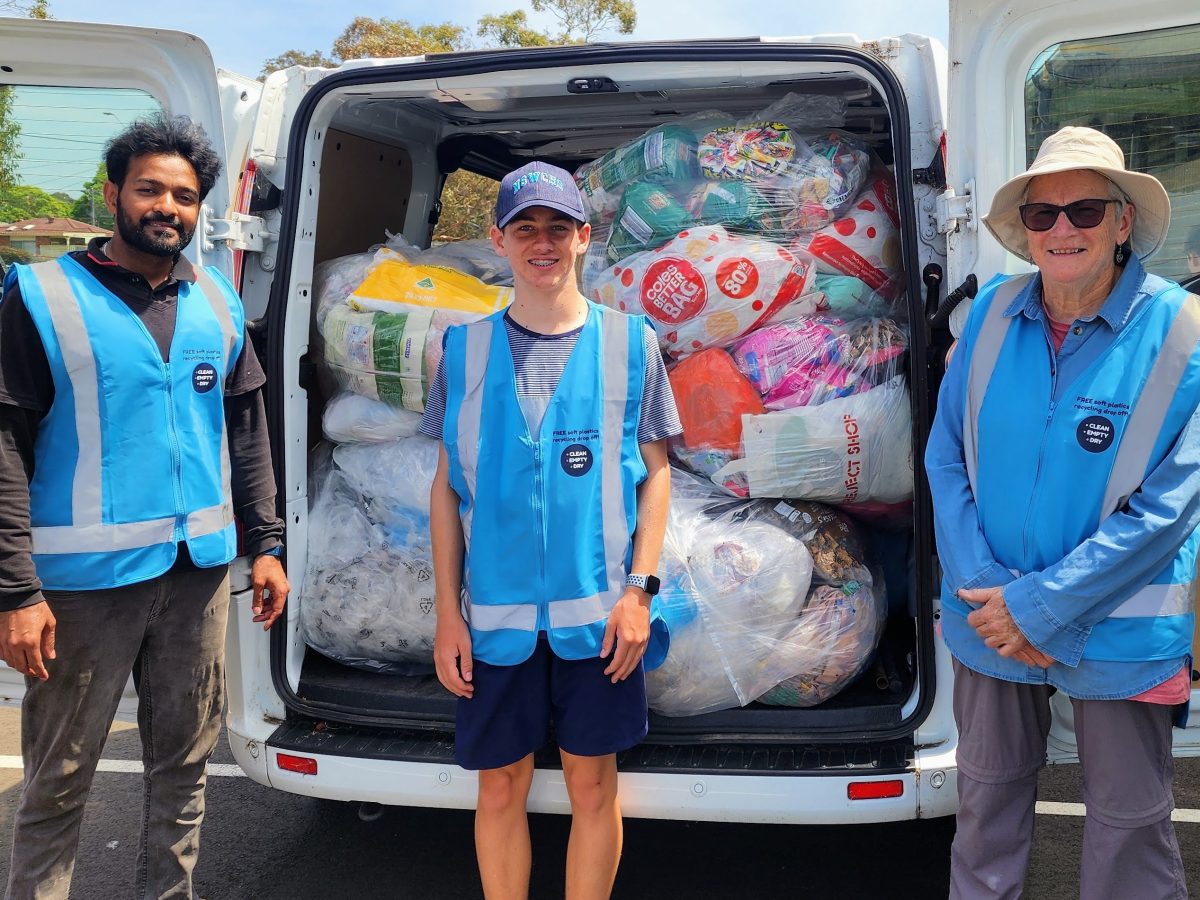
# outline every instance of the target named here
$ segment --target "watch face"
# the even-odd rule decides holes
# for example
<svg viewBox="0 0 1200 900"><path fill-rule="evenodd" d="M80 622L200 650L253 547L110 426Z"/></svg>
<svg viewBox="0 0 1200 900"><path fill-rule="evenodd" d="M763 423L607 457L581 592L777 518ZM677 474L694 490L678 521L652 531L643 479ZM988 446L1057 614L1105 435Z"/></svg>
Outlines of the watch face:
<svg viewBox="0 0 1200 900"><path fill-rule="evenodd" d="M658 595L660 588L660 579L654 575L648 575L646 578L646 583L645 588L646 592L652 596Z"/></svg>

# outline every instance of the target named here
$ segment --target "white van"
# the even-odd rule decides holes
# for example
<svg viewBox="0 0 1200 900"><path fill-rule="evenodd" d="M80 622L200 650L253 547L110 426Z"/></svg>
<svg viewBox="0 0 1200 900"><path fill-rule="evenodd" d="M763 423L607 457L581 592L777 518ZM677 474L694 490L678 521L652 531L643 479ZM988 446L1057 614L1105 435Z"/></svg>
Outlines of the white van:
<svg viewBox="0 0 1200 900"><path fill-rule="evenodd" d="M190 114L227 150L229 168L210 196L189 256L238 276L249 316L259 318L281 510L287 518L287 566L295 587L286 617L267 637L250 622L248 585L242 565L229 636L229 740L238 763L252 779L284 791L339 800L415 806L474 807L475 778L453 764L453 700L428 679L372 674L331 661L307 647L299 625L308 549L324 538L308 530L310 451L320 439L321 403L309 347L316 264L370 247L388 230L424 247L430 239L446 174L460 167L495 178L536 154L574 168L658 124L711 108L741 116L762 109L791 90L844 97L847 129L862 138L895 173L912 332L910 360L914 458L922 458L950 331L923 325L949 292L1021 266L981 230L978 222L998 184L1026 166L1043 138L1064 124L1099 125L1124 144L1131 166L1158 174L1175 200L1175 225L1151 268L1170 277L1185 277L1183 238L1200 216L1200 12L1181 0L1093 0L1071 3L951 1L950 57L936 41L913 34L864 42L851 35L572 46L355 61L332 70L292 68L256 82L216 71L201 41L176 32L50 21L0 20L0 82L31 89L70 88L81 98L137 91L168 112ZM937 635L939 576L927 490L918 464L912 522L898 536L903 563L888 579L894 602L882 644L889 690L857 685L813 709L751 706L686 718L653 717L646 742L621 757L623 810L631 816L721 821L800 823L878 822L945 816L956 809L956 772L949 655ZM569 804L555 756L538 757L530 809L566 813ZM1070 704L1056 697L1050 743L1054 761L1075 760ZM1179 755L1200 754L1200 690L1194 690L1192 727L1175 733ZM255 187L238 196L249 162L256 171ZM19 682L10 678L3 693L19 697Z"/></svg>

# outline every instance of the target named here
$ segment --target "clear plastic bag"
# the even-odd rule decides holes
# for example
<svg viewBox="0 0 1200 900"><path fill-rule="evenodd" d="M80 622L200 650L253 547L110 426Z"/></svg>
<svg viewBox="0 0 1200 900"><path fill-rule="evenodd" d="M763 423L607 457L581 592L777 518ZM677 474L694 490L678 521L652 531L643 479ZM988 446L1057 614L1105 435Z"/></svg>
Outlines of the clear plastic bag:
<svg viewBox="0 0 1200 900"><path fill-rule="evenodd" d="M323 433L328 440L338 443L381 443L414 436L419 432L421 414L347 391L342 391L330 399L326 405L322 419Z"/></svg>
<svg viewBox="0 0 1200 900"><path fill-rule="evenodd" d="M879 642L886 618L886 601L882 591L870 582L853 582L840 586L821 585L814 588L799 619L783 639L781 653L798 672L775 686L758 698L761 703L793 707L811 707L830 699L858 676L871 658Z"/></svg>
<svg viewBox="0 0 1200 900"><path fill-rule="evenodd" d="M790 309L806 292L813 273L810 262L795 256L783 247L770 241L734 235L718 224L684 231L658 250L638 253L607 269L584 290L597 302L626 312L647 314L659 337L661 346L671 358L678 359L707 347L724 346Z"/></svg>
<svg viewBox="0 0 1200 900"><path fill-rule="evenodd" d="M881 385L849 397L834 399L815 406L791 408L743 418L743 455L711 475L716 484L732 484L731 490L743 489L752 497L797 498L840 504L874 501L889 504L911 499L913 490L913 469L910 401L904 376L897 376Z"/></svg>
<svg viewBox="0 0 1200 900"><path fill-rule="evenodd" d="M861 319L849 321L827 316L802 316L759 329L738 342L730 351L738 368L759 392L768 408L779 409L813 405L863 392L901 374L907 343L907 335L890 319Z"/></svg>
<svg viewBox="0 0 1200 900"><path fill-rule="evenodd" d="M801 612L811 583L812 559L802 542L768 522L737 522L727 515L709 516L703 503L680 498L675 486L660 568L663 573L660 607L672 634L671 648L663 665L646 675L649 708L668 716L687 716L745 705L797 671L781 663L779 640ZM673 472L673 481L688 476Z"/></svg>
<svg viewBox="0 0 1200 900"><path fill-rule="evenodd" d="M838 218L813 233L800 233L790 246L811 256L816 260L818 271L829 274L842 274L856 277L886 297L893 298L902 293L902 261L894 180L887 170L877 170L851 206L839 212Z"/></svg>
<svg viewBox="0 0 1200 900"><path fill-rule="evenodd" d="M758 500L745 502L722 497L707 483L678 470L672 472L672 504L660 569L665 573L660 601L672 633L672 647L663 666L646 676L650 707L670 716L694 715L746 704L762 696L779 705L807 706L827 700L851 682L873 656L887 613L881 580L875 577L858 526L839 511L817 503Z"/></svg>
<svg viewBox="0 0 1200 900"><path fill-rule="evenodd" d="M421 436L383 444L346 445L318 454L313 476L308 567L299 599L301 627L308 646L340 662L370 671L398 674L428 673L432 668L432 650L436 623L433 572L429 537L429 492L438 457L438 443Z"/></svg>

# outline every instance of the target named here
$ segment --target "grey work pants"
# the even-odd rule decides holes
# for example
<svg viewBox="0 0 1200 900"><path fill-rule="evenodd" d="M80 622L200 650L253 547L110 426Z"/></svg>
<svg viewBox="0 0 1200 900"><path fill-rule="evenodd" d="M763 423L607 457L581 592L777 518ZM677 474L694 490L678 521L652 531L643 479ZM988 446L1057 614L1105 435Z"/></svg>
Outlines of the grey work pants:
<svg viewBox="0 0 1200 900"><path fill-rule="evenodd" d="M7 900L65 900L69 895L83 809L107 735L131 671L139 694L138 719L145 772L141 831L135 873L135 898L192 898L192 874L198 854L207 764L218 739L224 696L224 644L229 602L228 566L209 569L175 569L158 578L130 586L96 591L45 592L57 622L57 658L46 663L50 678L44 682L27 677L22 713L23 790L16 816Z"/></svg>
<svg viewBox="0 0 1200 900"><path fill-rule="evenodd" d="M1080 879L1082 900L1163 900L1188 897L1184 872L1171 818L1173 773L1171 707L1128 700L1072 701L1086 806ZM1050 719L1048 686L1006 682L977 673L955 662L954 713L959 730L958 765L959 809L951 859L951 900L1010 900L1021 897L1032 843L1038 771L1044 764Z"/></svg>

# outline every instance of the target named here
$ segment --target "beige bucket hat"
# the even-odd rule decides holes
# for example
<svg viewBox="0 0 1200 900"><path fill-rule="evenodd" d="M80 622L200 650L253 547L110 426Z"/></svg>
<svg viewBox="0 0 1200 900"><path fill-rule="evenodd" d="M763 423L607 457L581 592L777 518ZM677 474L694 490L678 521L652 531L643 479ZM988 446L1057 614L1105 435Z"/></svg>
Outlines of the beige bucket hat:
<svg viewBox="0 0 1200 900"><path fill-rule="evenodd" d="M1029 181L1036 176L1079 169L1092 170L1108 178L1125 192L1135 209L1131 241L1133 253L1144 260L1158 250L1166 238L1171 216L1170 199L1163 185L1154 176L1126 170L1123 151L1111 138L1093 128L1068 126L1059 130L1043 142L1034 161L1027 171L1013 178L1000 187L983 222L1005 249L1027 261L1031 261L1026 231L1020 219L1019 210Z"/></svg>

